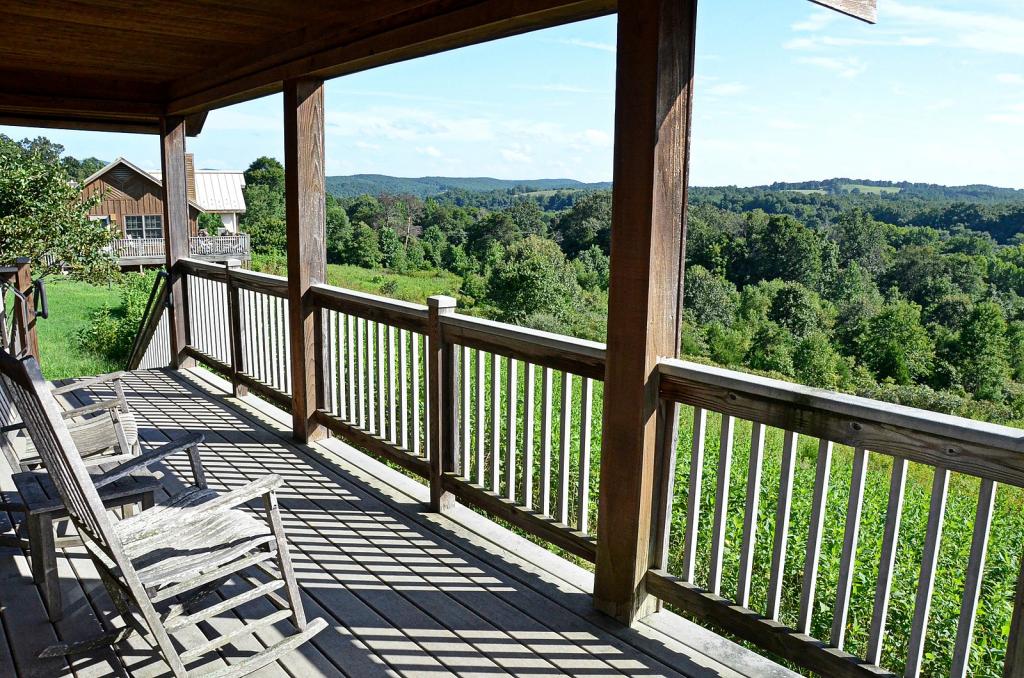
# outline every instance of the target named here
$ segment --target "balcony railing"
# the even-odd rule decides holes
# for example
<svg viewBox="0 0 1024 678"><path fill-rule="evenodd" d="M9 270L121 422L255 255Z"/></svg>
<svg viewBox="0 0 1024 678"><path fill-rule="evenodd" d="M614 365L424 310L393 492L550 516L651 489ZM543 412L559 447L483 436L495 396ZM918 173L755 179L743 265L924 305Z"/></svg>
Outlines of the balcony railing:
<svg viewBox="0 0 1024 678"><path fill-rule="evenodd" d="M223 261L230 258L247 260L251 257L250 238L247 233L230 236L198 236L189 238L189 248L190 256L201 260L214 261ZM166 253L164 238L120 238L112 241L110 246L112 254L124 265L143 264L151 263L158 264L164 262Z"/></svg>
<svg viewBox="0 0 1024 678"><path fill-rule="evenodd" d="M1020 544L1012 524L992 519L996 486L1024 487L1024 431L820 390L728 370L667 359L658 365L660 447L651 497L652 557L646 591L673 607L825 676L921 676L924 659L947 637L952 676L965 676L970 665L975 618L980 614L988 544ZM318 422L343 439L407 470L465 502L583 560L595 560L599 457L605 347L600 344L456 314L441 297L424 306L317 284L310 290L317 329ZM180 262L186 292L186 354L285 409L292 405L287 279L191 260ZM994 591L1011 590L1004 648L983 647L985 661L1004 661L1003 676L1024 676L1024 577L1007 585L1005 575ZM942 548L964 554L954 585L960 605L933 605ZM967 507L973 522L947 529L960 544L943 544L943 526L953 477L959 508ZM166 340L141 345L132 367L167 364ZM166 337L164 311L148 320L149 336ZM886 512L864 513L865 495L880 494ZM1012 548L1010 568L1019 568L1020 554ZM829 553L828 576L821 570Z"/></svg>

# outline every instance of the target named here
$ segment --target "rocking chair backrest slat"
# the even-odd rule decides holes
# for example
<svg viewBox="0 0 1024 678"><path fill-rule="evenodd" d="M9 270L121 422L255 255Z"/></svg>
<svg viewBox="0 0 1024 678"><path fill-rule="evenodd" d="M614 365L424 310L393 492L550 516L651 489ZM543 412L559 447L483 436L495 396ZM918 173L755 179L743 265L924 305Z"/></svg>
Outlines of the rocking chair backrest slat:
<svg viewBox="0 0 1024 678"><path fill-rule="evenodd" d="M25 424L30 437L61 497L72 521L78 529L116 560L121 561L120 545L114 536L112 525L93 482L64 422L60 408L43 377L34 358L17 359L0 349L0 377L6 397L16 410Z"/></svg>

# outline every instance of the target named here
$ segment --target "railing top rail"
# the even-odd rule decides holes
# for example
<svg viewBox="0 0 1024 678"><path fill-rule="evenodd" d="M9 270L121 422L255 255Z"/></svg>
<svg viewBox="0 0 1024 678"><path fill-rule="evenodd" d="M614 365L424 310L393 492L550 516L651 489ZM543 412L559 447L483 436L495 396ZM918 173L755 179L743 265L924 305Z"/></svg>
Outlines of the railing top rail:
<svg viewBox="0 0 1024 678"><path fill-rule="evenodd" d="M544 366L567 371L590 378L603 380L606 348L604 344L583 339L460 314L441 316L442 331L450 342L482 349Z"/></svg>
<svg viewBox="0 0 1024 678"><path fill-rule="evenodd" d="M721 368L666 358L659 364L661 396L669 400L693 405L787 430L885 454L903 456L914 461L1024 487L1024 430L843 394Z"/></svg>
<svg viewBox="0 0 1024 678"><path fill-rule="evenodd" d="M226 270L223 264L218 264L197 259L191 258L183 258L179 260L177 265L189 273L211 278L222 281L226 279Z"/></svg>
<svg viewBox="0 0 1024 678"><path fill-rule="evenodd" d="M312 285L310 290L314 303L323 307L421 333L426 331L428 312L426 306L324 284Z"/></svg>
<svg viewBox="0 0 1024 678"><path fill-rule="evenodd" d="M264 293L280 297L287 297L288 291L287 278L280 276L236 268L231 271L231 282L241 288Z"/></svg>

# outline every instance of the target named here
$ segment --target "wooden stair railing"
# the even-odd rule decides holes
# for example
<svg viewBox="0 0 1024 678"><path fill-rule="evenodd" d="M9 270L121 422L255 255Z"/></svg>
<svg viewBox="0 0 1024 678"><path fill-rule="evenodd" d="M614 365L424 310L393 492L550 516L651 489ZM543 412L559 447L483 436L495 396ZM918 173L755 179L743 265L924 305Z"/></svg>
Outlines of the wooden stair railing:
<svg viewBox="0 0 1024 678"><path fill-rule="evenodd" d="M126 366L127 370L156 367L164 367L170 364L170 339L167 327L167 308L169 304L170 287L167 285L168 275L166 271L160 271L157 275L150 293Z"/></svg>

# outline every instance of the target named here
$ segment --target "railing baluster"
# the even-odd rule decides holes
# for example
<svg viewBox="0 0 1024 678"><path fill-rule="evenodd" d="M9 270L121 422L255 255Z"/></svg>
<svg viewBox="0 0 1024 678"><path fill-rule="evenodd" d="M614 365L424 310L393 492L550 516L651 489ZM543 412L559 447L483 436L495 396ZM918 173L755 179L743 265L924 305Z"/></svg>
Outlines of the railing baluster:
<svg viewBox="0 0 1024 678"><path fill-rule="evenodd" d="M460 396L461 456L463 466L461 470L461 476L466 479L470 479L471 467L471 383L472 379L471 368L470 347L463 345L460 352L461 357L460 364L461 371Z"/></svg>
<svg viewBox="0 0 1024 678"><path fill-rule="evenodd" d="M856 557L857 545L869 455L868 451L862 448L855 449L843 545L840 563L840 569L831 635L831 644L841 650L844 643Z"/></svg>
<svg viewBox="0 0 1024 678"><path fill-rule="evenodd" d="M476 469L477 485L485 487L486 474L485 455L486 426L485 417L485 389L486 385L485 366L485 355L481 349L476 349Z"/></svg>
<svg viewBox="0 0 1024 678"><path fill-rule="evenodd" d="M376 339L380 329L378 323L371 321L367 321L367 371L366 376L368 388L368 418L367 429L372 433L378 433L378 390L377 386L378 378L378 364L376 347L377 343Z"/></svg>
<svg viewBox="0 0 1024 678"><path fill-rule="evenodd" d="M422 456L421 422L421 393L420 376L422 372L420 357L420 343L422 335L413 332L411 339L412 381L412 454L417 457Z"/></svg>
<svg viewBox="0 0 1024 678"><path fill-rule="evenodd" d="M832 442L821 438L819 445L812 501L812 511L810 519L797 629L806 634L810 633L816 590L817 578L827 501L833 446Z"/></svg>
<svg viewBox="0 0 1024 678"><path fill-rule="evenodd" d="M387 439L395 445L398 439L397 428L396 359L396 327L388 325L387 330L387 352L388 386L387 396L388 408L388 434Z"/></svg>
<svg viewBox="0 0 1024 678"><path fill-rule="evenodd" d="M500 472L501 402L500 392L501 388L501 379L500 356L492 353L491 358L491 477L491 489L496 494L500 494Z"/></svg>
<svg viewBox="0 0 1024 678"><path fill-rule="evenodd" d="M908 678L916 678L920 673L931 600L937 566L949 479L949 470L937 466L934 473L924 547L914 609L905 675Z"/></svg>
<svg viewBox="0 0 1024 678"><path fill-rule="evenodd" d="M356 348L357 320L351 315L346 313L345 318L346 350L346 380L345 385L348 391L348 421L355 424L358 420L358 405L357 392L358 368L356 354Z"/></svg>
<svg viewBox="0 0 1024 678"><path fill-rule="evenodd" d="M526 509L533 509L533 474L534 432L535 416L534 412L535 400L535 369L533 364L524 362L525 382L523 442L522 488L523 504Z"/></svg>
<svg viewBox="0 0 1024 678"><path fill-rule="evenodd" d="M962 601L950 673L950 678L963 678L967 675L974 627L977 614L981 584L996 492L996 483L990 480L982 479L979 489L979 495Z"/></svg>
<svg viewBox="0 0 1024 678"><path fill-rule="evenodd" d="M589 529L591 441L592 430L593 384L591 378L581 377L581 408L579 472L577 505L578 507L577 528L580 532L587 533Z"/></svg>
<svg viewBox="0 0 1024 678"><path fill-rule="evenodd" d="M399 364L400 400L401 436L401 447L406 450L410 449L409 420L409 402L408 353L409 333L402 328L399 332Z"/></svg>
<svg viewBox="0 0 1024 678"><path fill-rule="evenodd" d="M720 594L728 511L729 487L733 450L733 444L735 421L732 416L722 415L720 439L720 453L718 462L715 507L711 546L711 559L709 573L709 587L715 595Z"/></svg>
<svg viewBox="0 0 1024 678"><path fill-rule="evenodd" d="M569 524L569 489L571 457L571 427L572 405L572 374L563 370L561 381L561 427L559 441L560 445L559 449L558 518L563 524Z"/></svg>
<svg viewBox="0 0 1024 678"><path fill-rule="evenodd" d="M376 363L375 374L377 382L377 392L378 398L377 407L378 411L377 426L378 435L386 440L387 423L386 419L387 407L387 396L385 387L386 381L386 365L387 357L385 351L385 336L387 329L384 325L376 323Z"/></svg>
<svg viewBox="0 0 1024 678"><path fill-rule="evenodd" d="M346 344L344 316L339 312L332 312L333 323L335 327L334 347L336 352L336 376L335 380L336 398L338 405L338 416L343 421L348 420L348 406L345 349Z"/></svg>
<svg viewBox="0 0 1024 678"><path fill-rule="evenodd" d="M752 572L756 542L756 534L761 485L761 478L764 452L765 426L758 422L753 422L751 433L751 447L748 465L746 497L737 592L737 603L744 607L749 607L749 600Z"/></svg>
<svg viewBox="0 0 1024 678"><path fill-rule="evenodd" d="M885 526L879 565L879 571L874 601L866 658L868 662L877 665L881 660L889 598L893 577L907 473L907 460L901 457L893 457Z"/></svg>
<svg viewBox="0 0 1024 678"><path fill-rule="evenodd" d="M794 476L799 436L794 432L786 431L784 436L778 500L776 515L771 568L766 608L766 616L772 619L778 620L782 593L792 498Z"/></svg>
<svg viewBox="0 0 1024 678"><path fill-rule="evenodd" d="M506 384L506 447L507 451L506 476L506 498L513 502L516 498L516 485L517 425L518 414L517 375L517 361L509 356L506 363L507 367Z"/></svg>
<svg viewBox="0 0 1024 678"><path fill-rule="evenodd" d="M694 578L698 532L700 519L700 502L705 445L705 432L707 421L707 411L702 408L694 407L693 439L690 463L690 473L688 486L687 511L682 559L682 579L688 582L692 582Z"/></svg>
<svg viewBox="0 0 1024 678"><path fill-rule="evenodd" d="M552 439L552 425L553 371L549 368L544 366L542 376L542 421L541 425L542 441L540 473L540 492L541 514L551 516L551 473Z"/></svg>
<svg viewBox="0 0 1024 678"><path fill-rule="evenodd" d="M366 323L365 319L356 317L357 333L356 343L357 355L357 369L356 369L358 397L358 416L357 425L361 428L366 428L366 411L365 362L365 343Z"/></svg>

